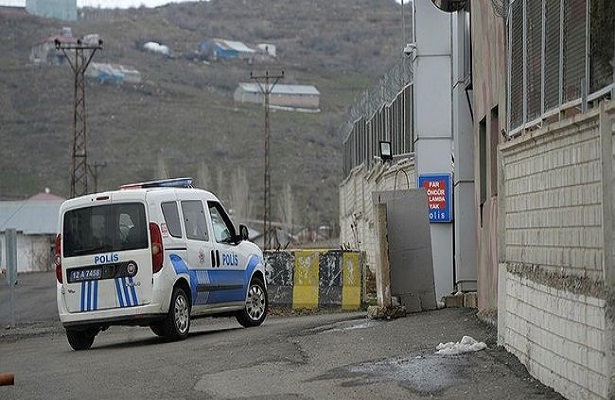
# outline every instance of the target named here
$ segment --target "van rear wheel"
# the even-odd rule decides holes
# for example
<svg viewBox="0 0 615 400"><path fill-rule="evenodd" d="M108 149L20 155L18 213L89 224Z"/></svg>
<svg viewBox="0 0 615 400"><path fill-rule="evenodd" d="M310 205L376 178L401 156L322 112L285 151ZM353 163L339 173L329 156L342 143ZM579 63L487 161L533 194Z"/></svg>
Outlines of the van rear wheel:
<svg viewBox="0 0 615 400"><path fill-rule="evenodd" d="M190 304L189 299L184 290L180 287L176 287L173 291L170 307L167 315L161 325L161 331L163 336L171 340L182 340L187 337L190 325ZM156 333L153 327L152 330Z"/></svg>
<svg viewBox="0 0 615 400"><path fill-rule="evenodd" d="M93 329L80 330L72 329L66 329L66 333L68 341L70 345L75 351L86 350L90 349L93 343L95 337L99 330Z"/></svg>

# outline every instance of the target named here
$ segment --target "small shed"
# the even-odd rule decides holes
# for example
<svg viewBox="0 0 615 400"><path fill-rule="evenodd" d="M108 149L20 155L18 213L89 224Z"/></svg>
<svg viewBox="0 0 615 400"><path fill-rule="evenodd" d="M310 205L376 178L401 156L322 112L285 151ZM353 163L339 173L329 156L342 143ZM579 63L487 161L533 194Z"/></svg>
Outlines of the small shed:
<svg viewBox="0 0 615 400"><path fill-rule="evenodd" d="M319 103L320 93L317 88L311 85L290 85L276 84L270 90L269 104L273 107L287 108L310 111L319 111ZM234 94L234 101L240 102L264 103L264 95L261 86L257 83L240 83Z"/></svg>
<svg viewBox="0 0 615 400"><path fill-rule="evenodd" d="M164 55L168 57L172 56L171 55L171 49L167 46L157 42L147 42L143 45L143 49L147 51Z"/></svg>
<svg viewBox="0 0 615 400"><path fill-rule="evenodd" d="M101 83L113 83L117 84L128 83L141 83L141 75L139 71L133 68L119 64L101 63L96 63L92 62L86 72L86 76L97 79Z"/></svg>
<svg viewBox="0 0 615 400"><path fill-rule="evenodd" d="M53 269L53 248L58 230L58 219L59 209L64 199L50 193L41 193L23 201L0 201L0 250L0 269L6 269L6 248L5 244L6 230L12 228L17 230L17 273L28 272L48 271Z"/></svg>
<svg viewBox="0 0 615 400"><path fill-rule="evenodd" d="M64 27L59 34L51 36L40 42L31 48L30 57L30 61L35 64L60 65L67 62L65 55L61 50L57 50L55 44L56 40L61 43L68 44L76 44L78 39L74 36L70 27Z"/></svg>
<svg viewBox="0 0 615 400"><path fill-rule="evenodd" d="M208 58L214 60L220 60L243 59L250 60L255 56L256 51L240 41L233 41L222 39L211 39L201 43L201 52Z"/></svg>

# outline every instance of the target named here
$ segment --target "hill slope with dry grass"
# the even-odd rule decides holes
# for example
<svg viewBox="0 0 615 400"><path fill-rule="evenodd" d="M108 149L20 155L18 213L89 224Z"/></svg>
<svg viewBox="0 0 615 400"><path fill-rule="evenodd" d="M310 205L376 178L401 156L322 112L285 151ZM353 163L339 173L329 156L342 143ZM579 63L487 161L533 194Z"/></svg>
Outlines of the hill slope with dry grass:
<svg viewBox="0 0 615 400"><path fill-rule="evenodd" d="M31 47L69 25L77 37L96 32L104 41L104 49L95 55L94 61L123 64L138 69L143 79L140 84L109 85L89 80L86 87L88 163L107 163L98 176L98 190L114 188L123 183L159 177L165 168L171 176L200 176L207 186L224 199L231 198L230 175L239 168L245 169L254 206L253 217L261 216L264 166L263 109L259 105L234 103L232 95L238 83L249 81L250 72L285 70L284 83L315 85L321 93L321 112L315 114L281 111L271 112L271 169L273 210L284 185L290 185L294 201L295 221L308 226L336 225L338 209L338 186L341 179L342 140L337 133L346 109L355 96L380 76L393 61L399 47L400 8L393 0L320 0L304 2L214 0L208 2L182 3L151 9L144 8L123 10L80 9L80 21L66 22L34 17L12 8L0 8L0 92L1 125L0 199L24 199L48 187L59 195L68 196L69 188L73 109L73 75L69 67L34 66L28 61ZM277 47L277 57L273 62L248 64L242 61L204 63L196 55L200 42L211 37L242 41L247 44L270 43ZM142 43L156 41L167 45L173 50L173 59L142 51Z"/></svg>

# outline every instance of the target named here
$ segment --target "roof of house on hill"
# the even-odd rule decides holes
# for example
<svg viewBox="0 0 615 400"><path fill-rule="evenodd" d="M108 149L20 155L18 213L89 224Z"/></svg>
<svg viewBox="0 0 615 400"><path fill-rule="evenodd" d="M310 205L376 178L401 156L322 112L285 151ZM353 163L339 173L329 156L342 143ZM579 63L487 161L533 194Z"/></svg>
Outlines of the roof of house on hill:
<svg viewBox="0 0 615 400"><path fill-rule="evenodd" d="M311 85L292 85L276 84L271 90L271 94L303 95L319 95L320 93L317 88ZM256 83L240 83L239 85L243 90L247 92L260 93L261 89L260 85Z"/></svg>
<svg viewBox="0 0 615 400"><path fill-rule="evenodd" d="M10 227L29 235L43 234L44 235L57 233L58 215L59 209L64 199L50 193L40 193L24 201L0 201L0 232L4 232Z"/></svg>
<svg viewBox="0 0 615 400"><path fill-rule="evenodd" d="M242 42L237 41L233 41L222 39L213 39L214 42L228 50L234 50L240 52L246 52L253 53L256 51L255 50L249 47Z"/></svg>

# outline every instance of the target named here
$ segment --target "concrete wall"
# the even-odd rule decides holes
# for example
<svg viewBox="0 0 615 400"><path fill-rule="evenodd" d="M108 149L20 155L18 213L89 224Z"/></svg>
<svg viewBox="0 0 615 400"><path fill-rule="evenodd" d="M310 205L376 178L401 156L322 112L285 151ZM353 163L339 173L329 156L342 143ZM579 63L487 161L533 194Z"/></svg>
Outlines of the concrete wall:
<svg viewBox="0 0 615 400"><path fill-rule="evenodd" d="M613 174L615 105L611 104L601 111L597 109L525 134L501 146L503 200L502 209L504 258L499 267L498 337L500 342L526 366L531 374L570 399L609 399L615 396L612 341L613 331L613 273L615 269L613 251Z"/></svg>
<svg viewBox="0 0 615 400"><path fill-rule="evenodd" d="M356 310L360 308L362 303L363 256L360 252L333 250L291 250L287 251L265 251L266 274L269 296L269 301L272 306L291 307L295 309L339 308L346 310Z"/></svg>
<svg viewBox="0 0 615 400"><path fill-rule="evenodd" d="M53 268L53 264L52 248L54 237L45 235L24 235L20 232L17 232L17 273L49 271ZM0 269L7 269L7 258L5 232L0 235Z"/></svg>
<svg viewBox="0 0 615 400"><path fill-rule="evenodd" d="M339 190L340 196L340 241L345 248L356 250L360 250L365 253L365 259L366 265L374 270L377 260L377 249L374 207L372 192L379 191L401 190L411 188L416 188L417 181L412 160L407 160L390 166L374 165L370 171L363 165L356 167L342 183Z"/></svg>
<svg viewBox="0 0 615 400"><path fill-rule="evenodd" d="M413 108L417 175L428 174L452 174L451 155L453 148L453 118L452 114L453 66L452 41L456 39L452 35L452 14L440 11L429 1L413 2L415 17L414 21L416 50L416 56L412 63L414 82L414 97ZM453 246L454 232L452 223L438 223L431 226L431 234L434 262L434 278L437 298L451 294L454 288L453 273Z"/></svg>

